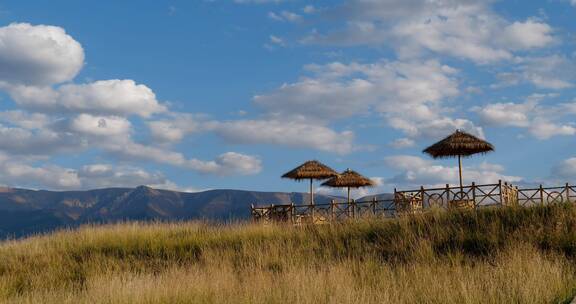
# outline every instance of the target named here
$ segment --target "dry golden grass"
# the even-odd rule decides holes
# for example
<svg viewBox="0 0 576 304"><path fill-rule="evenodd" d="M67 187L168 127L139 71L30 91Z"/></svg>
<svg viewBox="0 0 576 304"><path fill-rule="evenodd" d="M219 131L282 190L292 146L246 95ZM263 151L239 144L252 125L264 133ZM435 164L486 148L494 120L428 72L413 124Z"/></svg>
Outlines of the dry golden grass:
<svg viewBox="0 0 576 304"><path fill-rule="evenodd" d="M567 303L576 291L576 207L568 205L542 208L490 210L479 212L451 213L436 213L396 220L372 220L338 225L302 228L245 224L213 225L200 223L156 224L129 223L96 227L87 226L80 229L6 242L0 246L0 301L11 303Z"/></svg>

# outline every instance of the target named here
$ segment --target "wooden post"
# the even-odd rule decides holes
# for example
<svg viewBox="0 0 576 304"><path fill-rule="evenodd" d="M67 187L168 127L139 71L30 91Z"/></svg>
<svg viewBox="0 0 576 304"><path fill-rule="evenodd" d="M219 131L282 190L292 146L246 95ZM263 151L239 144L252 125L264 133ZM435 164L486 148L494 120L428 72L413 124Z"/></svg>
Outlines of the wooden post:
<svg viewBox="0 0 576 304"><path fill-rule="evenodd" d="M421 198L420 198L422 203L422 207L424 210L424 195L425 191L423 186L420 187L420 192Z"/></svg>
<svg viewBox="0 0 576 304"><path fill-rule="evenodd" d="M354 199L351 200L352 212L352 218L355 219L356 217L356 203Z"/></svg>
<svg viewBox="0 0 576 304"><path fill-rule="evenodd" d="M373 215L376 216L377 208L376 209L377 205L377 200L375 196L374 195L372 202L372 207Z"/></svg>
<svg viewBox="0 0 576 304"><path fill-rule="evenodd" d="M295 218L295 204L293 203L291 203L291 212L290 210L291 223L294 224L296 223Z"/></svg>
<svg viewBox="0 0 576 304"><path fill-rule="evenodd" d="M569 203L570 203L570 199L569 192L570 190L569 183L566 183L565 187L566 195L566 202Z"/></svg>
<svg viewBox="0 0 576 304"><path fill-rule="evenodd" d="M331 219L333 222L335 219L335 201L333 198L330 203L330 207Z"/></svg>
<svg viewBox="0 0 576 304"><path fill-rule="evenodd" d="M395 216L399 215L397 213L398 210L397 209L398 205L397 190L398 189L394 188L394 197L393 195L394 210L393 215Z"/></svg>
<svg viewBox="0 0 576 304"><path fill-rule="evenodd" d="M449 184L446 184L446 204L447 208L450 208L450 189Z"/></svg>
<svg viewBox="0 0 576 304"><path fill-rule="evenodd" d="M501 206L503 205L503 199L502 186L502 182L500 179L498 182L499 192L500 207Z"/></svg>
<svg viewBox="0 0 576 304"><path fill-rule="evenodd" d="M311 216L312 224L315 224L315 205L311 204L313 205L310 205L309 207L311 210Z"/></svg>
<svg viewBox="0 0 576 304"><path fill-rule="evenodd" d="M476 187L475 182L472 182L471 186L472 188L472 198L474 206L475 209L476 207Z"/></svg>
<svg viewBox="0 0 576 304"><path fill-rule="evenodd" d="M539 189L540 193L541 205L544 205L544 191L542 186L540 183Z"/></svg>

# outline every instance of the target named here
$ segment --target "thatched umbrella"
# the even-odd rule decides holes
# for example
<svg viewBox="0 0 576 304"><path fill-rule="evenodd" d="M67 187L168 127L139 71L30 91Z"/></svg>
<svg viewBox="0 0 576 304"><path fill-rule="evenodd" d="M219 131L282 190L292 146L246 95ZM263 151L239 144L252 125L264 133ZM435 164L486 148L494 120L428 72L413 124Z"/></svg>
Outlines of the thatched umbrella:
<svg viewBox="0 0 576 304"><path fill-rule="evenodd" d="M293 179L298 181L303 180L310 179L310 204L313 205L314 203L313 186L313 180L322 180L330 178L338 175L336 171L325 165L316 160L312 160L306 162L294 169L284 174L281 178L288 178Z"/></svg>
<svg viewBox="0 0 576 304"><path fill-rule="evenodd" d="M457 129L453 134L425 149L423 152L431 155L434 159L443 158L458 157L459 169L459 174L460 188L462 189L463 185L462 178L462 163L461 158L470 156L479 153L486 153L494 151L494 147L489 143L472 135Z"/></svg>
<svg viewBox="0 0 576 304"><path fill-rule="evenodd" d="M326 186L337 188L347 188L347 202L350 203L350 188L356 188L374 186L374 182L368 178L367 178L352 170L348 169L346 171L330 179L321 185Z"/></svg>

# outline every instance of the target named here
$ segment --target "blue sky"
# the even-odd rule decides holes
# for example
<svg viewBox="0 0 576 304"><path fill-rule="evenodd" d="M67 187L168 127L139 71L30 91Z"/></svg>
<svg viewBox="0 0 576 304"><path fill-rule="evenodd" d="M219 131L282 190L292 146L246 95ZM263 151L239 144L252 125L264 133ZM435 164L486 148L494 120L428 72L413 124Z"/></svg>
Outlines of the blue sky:
<svg viewBox="0 0 576 304"><path fill-rule="evenodd" d="M134 1L0 1L0 155L1 185L64 190L147 184L157 187L191 191L215 188L228 188L273 191L305 191L306 185L280 179L280 175L307 159L318 159L340 171L350 167L377 181L376 193L401 188L457 182L455 160L433 161L420 151L458 128L487 139L497 147L494 153L464 160L465 181L492 182L502 179L521 184L573 182L576 178L576 124L576 34L576 2L568 0L532 1L471 1L377 0L307 1L294 0Z"/></svg>

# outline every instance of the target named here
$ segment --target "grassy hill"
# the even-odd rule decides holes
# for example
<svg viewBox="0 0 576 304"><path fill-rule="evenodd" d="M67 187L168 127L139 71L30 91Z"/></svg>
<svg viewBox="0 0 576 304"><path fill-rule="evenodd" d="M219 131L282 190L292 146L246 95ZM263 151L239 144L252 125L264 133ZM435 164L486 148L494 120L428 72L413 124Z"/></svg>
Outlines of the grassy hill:
<svg viewBox="0 0 576 304"><path fill-rule="evenodd" d="M221 225L193 222L163 224L128 223L96 227L86 226L74 231L66 231L15 241L4 242L0 247L0 302L33 303L424 303L569 303L576 291L576 207L569 205L516 209L500 209L455 213L437 212L396 220L369 220L344 224L299 228L284 226L262 226L244 223Z"/></svg>

